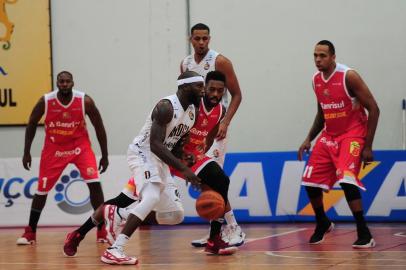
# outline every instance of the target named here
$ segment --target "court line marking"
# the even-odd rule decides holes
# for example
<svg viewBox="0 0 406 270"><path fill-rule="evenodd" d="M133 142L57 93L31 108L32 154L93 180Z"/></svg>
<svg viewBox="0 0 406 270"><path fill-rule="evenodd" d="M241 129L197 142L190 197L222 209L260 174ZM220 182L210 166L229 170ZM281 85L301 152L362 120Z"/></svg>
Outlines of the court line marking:
<svg viewBox="0 0 406 270"><path fill-rule="evenodd" d="M302 231L309 230L309 228L301 228L299 229L293 230L281 233L269 235L264 237L258 238L251 238L246 240L245 243L249 243L254 241L263 240L268 238L272 238L287 235L293 233Z"/></svg>
<svg viewBox="0 0 406 270"><path fill-rule="evenodd" d="M388 259L384 258L380 259L376 259L370 258L372 259L366 258L347 258L349 257L343 258L337 258L331 257L327 258L311 257L295 256L287 255L275 254L277 253L270 251L265 252L265 254L270 256L286 258L299 259L304 259L323 260L359 260L366 261L364 260L373 261L405 261L406 263L406 259Z"/></svg>
<svg viewBox="0 0 406 270"><path fill-rule="evenodd" d="M403 232L397 232L399 233L395 233L394 236L405 237L406 237L406 234Z"/></svg>

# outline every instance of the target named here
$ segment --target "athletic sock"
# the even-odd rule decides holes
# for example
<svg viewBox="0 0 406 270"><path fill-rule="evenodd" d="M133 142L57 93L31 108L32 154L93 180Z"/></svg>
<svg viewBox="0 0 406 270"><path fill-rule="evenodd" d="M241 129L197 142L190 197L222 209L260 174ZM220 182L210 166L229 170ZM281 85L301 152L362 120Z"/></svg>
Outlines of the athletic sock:
<svg viewBox="0 0 406 270"><path fill-rule="evenodd" d="M236 220L234 215L233 210L231 210L226 213L225 212L224 219L226 220L227 224L232 225L238 225L237 221Z"/></svg>
<svg viewBox="0 0 406 270"><path fill-rule="evenodd" d="M81 236L85 236L90 230L98 225L97 221L93 219L92 215L91 217L89 217L87 221L77 230L80 234ZM103 224L102 222L101 224Z"/></svg>
<svg viewBox="0 0 406 270"><path fill-rule="evenodd" d="M42 210L35 209L31 208L29 220L29 225L34 233L36 232L37 226Z"/></svg>
<svg viewBox="0 0 406 270"><path fill-rule="evenodd" d="M317 224L318 223L322 223L328 220L328 219L325 213L324 208L323 206L319 207L314 209L316 217Z"/></svg>
<svg viewBox="0 0 406 270"><path fill-rule="evenodd" d="M212 220L210 224L211 225L210 232L210 237L211 239L215 237L215 236L220 234L222 225L224 221L224 219L222 218L220 218L216 220Z"/></svg>

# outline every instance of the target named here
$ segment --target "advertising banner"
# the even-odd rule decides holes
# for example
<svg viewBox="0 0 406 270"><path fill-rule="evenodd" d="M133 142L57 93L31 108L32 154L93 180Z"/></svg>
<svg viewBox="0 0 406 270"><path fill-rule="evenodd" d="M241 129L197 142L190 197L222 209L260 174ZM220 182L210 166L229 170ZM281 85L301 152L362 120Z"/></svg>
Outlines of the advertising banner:
<svg viewBox="0 0 406 270"><path fill-rule="evenodd" d="M37 0L33 1L23 0L0 0L0 125L22 125L27 124L30 113L36 103L42 95L52 89L51 56L49 0Z"/></svg>
<svg viewBox="0 0 406 270"><path fill-rule="evenodd" d="M301 177L305 168L305 161L301 162L296 159L296 152L268 152L266 153L233 153L227 154L224 168L230 179L229 199L239 222L285 222L308 221L314 220L313 213L304 189L301 185ZM362 191L363 204L367 220L384 222L393 221L406 221L406 151L376 151L374 162L361 171L360 178L368 191ZM39 159L34 158L31 171L24 170L19 158L0 159L0 216L8 218L0 218L0 227L11 226L23 226L27 224L31 200L36 190ZM78 171L74 166L69 166L64 172L56 186L49 194L47 203L40 221L40 225L79 225L92 213L87 186L82 180ZM102 184L106 199L114 197L120 193L130 176L125 156L111 156L109 169L101 177ZM343 191L337 186L324 195L324 201L327 214L332 220L341 221L349 221L353 219L345 199ZM185 211L185 223L199 223L205 221L197 216L195 209L195 199L199 195L191 187L187 187L184 181L177 181Z"/></svg>

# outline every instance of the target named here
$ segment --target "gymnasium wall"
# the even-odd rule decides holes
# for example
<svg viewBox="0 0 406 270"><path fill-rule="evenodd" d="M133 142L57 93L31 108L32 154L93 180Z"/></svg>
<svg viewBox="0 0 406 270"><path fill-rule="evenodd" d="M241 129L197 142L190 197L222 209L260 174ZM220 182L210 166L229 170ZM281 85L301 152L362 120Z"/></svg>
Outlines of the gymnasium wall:
<svg viewBox="0 0 406 270"><path fill-rule="evenodd" d="M381 110L381 115L374 145L374 149L401 149L401 99L406 97L406 16L406 2L401 0L380 1L376 0L343 1L299 0L204 1L190 0L191 25L201 21L208 24L212 31L211 47L232 60L243 92L243 101L230 129L228 152L279 151L295 151L301 143L312 123L316 108L316 102L311 87L311 77L315 70L312 54L315 42L328 38L336 44L337 60L358 70L376 97ZM63 69L73 71L76 87L93 97L102 114L109 138L109 153L117 155L125 154L127 146L143 124L147 114L158 99L175 91L180 60L186 55L188 46L186 32L186 1L158 0L119 0L73 0L67 1L51 0L52 43L54 76ZM0 127L1 143L0 158L20 157L23 151L24 127ZM32 156L39 156L43 140L43 129L39 128L32 149ZM92 128L90 128L96 152L100 153Z"/></svg>

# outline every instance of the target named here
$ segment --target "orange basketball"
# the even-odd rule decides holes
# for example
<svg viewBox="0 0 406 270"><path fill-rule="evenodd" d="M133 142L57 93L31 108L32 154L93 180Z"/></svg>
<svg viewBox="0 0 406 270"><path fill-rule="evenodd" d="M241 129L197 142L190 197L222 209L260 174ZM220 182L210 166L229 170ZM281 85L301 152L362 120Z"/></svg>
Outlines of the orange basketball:
<svg viewBox="0 0 406 270"><path fill-rule="evenodd" d="M196 201L196 210L199 216L208 220L214 220L223 216L225 211L225 203L223 198L218 192L211 190L207 190L202 192Z"/></svg>

